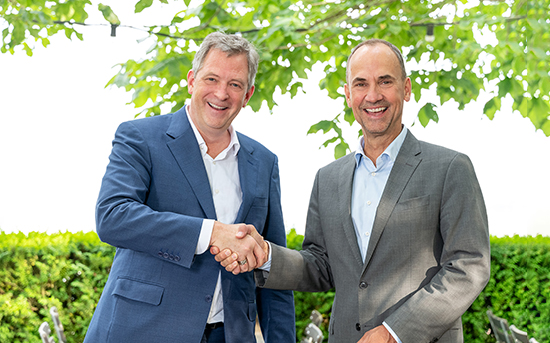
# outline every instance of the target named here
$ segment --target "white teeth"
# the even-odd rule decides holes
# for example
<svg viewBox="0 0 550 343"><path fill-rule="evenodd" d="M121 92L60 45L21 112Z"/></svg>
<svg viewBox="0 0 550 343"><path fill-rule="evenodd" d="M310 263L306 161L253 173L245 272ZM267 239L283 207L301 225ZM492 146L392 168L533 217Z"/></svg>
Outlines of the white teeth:
<svg viewBox="0 0 550 343"><path fill-rule="evenodd" d="M208 103L210 106L216 109L221 110L226 109L226 107L223 107L217 106L211 103Z"/></svg>
<svg viewBox="0 0 550 343"><path fill-rule="evenodd" d="M386 107L381 107L383 108L369 109L364 109L368 112L372 113L376 113L381 112L387 109Z"/></svg>

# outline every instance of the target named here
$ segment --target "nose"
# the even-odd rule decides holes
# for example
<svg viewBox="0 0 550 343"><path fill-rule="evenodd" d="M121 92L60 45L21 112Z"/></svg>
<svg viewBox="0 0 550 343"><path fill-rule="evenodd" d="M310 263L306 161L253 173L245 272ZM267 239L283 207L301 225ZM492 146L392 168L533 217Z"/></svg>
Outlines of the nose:
<svg viewBox="0 0 550 343"><path fill-rule="evenodd" d="M226 100L229 96L228 87L230 86L226 85L220 84L216 87L215 92L215 94L218 99L222 100Z"/></svg>
<svg viewBox="0 0 550 343"><path fill-rule="evenodd" d="M375 85L370 86L365 95L364 100L369 103L373 103L373 104L383 99L383 96L380 88L379 85L375 84Z"/></svg>

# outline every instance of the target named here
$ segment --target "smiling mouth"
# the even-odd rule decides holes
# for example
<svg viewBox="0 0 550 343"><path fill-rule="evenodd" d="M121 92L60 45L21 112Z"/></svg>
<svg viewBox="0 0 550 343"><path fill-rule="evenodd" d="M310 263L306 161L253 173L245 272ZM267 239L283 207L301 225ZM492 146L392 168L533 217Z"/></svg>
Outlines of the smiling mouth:
<svg viewBox="0 0 550 343"><path fill-rule="evenodd" d="M378 108L364 109L364 111L370 114L374 114L375 115L385 111L389 107L376 107Z"/></svg>
<svg viewBox="0 0 550 343"><path fill-rule="evenodd" d="M209 102L208 101L209 106L213 108L213 109L220 110L224 110L228 108L229 107L221 107L213 104Z"/></svg>

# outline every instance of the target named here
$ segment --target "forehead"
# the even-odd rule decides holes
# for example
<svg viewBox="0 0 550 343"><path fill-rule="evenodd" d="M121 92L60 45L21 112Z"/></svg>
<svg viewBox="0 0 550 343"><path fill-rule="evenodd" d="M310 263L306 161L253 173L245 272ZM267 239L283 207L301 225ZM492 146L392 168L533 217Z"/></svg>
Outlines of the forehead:
<svg viewBox="0 0 550 343"><path fill-rule="evenodd" d="M401 72L399 62L393 51L387 46L383 44L377 44L373 45L365 45L356 50L351 59L348 68L350 81L351 80L358 78L378 77L387 75L392 76L398 79Z"/></svg>
<svg viewBox="0 0 550 343"><path fill-rule="evenodd" d="M236 80L246 84L248 76L248 60L246 54L235 54L230 56L225 52L219 49L211 49L205 57L202 67L196 74L209 75L215 75L227 79Z"/></svg>
<svg viewBox="0 0 550 343"><path fill-rule="evenodd" d="M243 53L239 54L234 54L230 55L222 50L213 48L209 51L205 57L203 64L203 68L227 69L230 68L241 70L247 73L248 71L248 62L246 54Z"/></svg>

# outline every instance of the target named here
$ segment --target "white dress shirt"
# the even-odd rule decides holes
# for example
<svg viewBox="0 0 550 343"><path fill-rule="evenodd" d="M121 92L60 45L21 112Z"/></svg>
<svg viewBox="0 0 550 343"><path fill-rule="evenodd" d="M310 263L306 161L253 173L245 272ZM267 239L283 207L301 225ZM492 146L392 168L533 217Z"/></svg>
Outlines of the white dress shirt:
<svg viewBox="0 0 550 343"><path fill-rule="evenodd" d="M240 144L235 131L231 125L228 129L231 136L231 140L227 148L214 158L208 155L208 147L191 119L189 114L190 110L189 106L186 108L189 121L199 145L210 184L216 215L218 221L225 224L233 224L235 220L242 202L242 193L239 176L237 154L240 148ZM221 271L218 278L207 323L224 322L223 299L221 284ZM215 221L210 219L204 219L195 253L200 254L205 253L209 246L212 233L213 227Z"/></svg>

